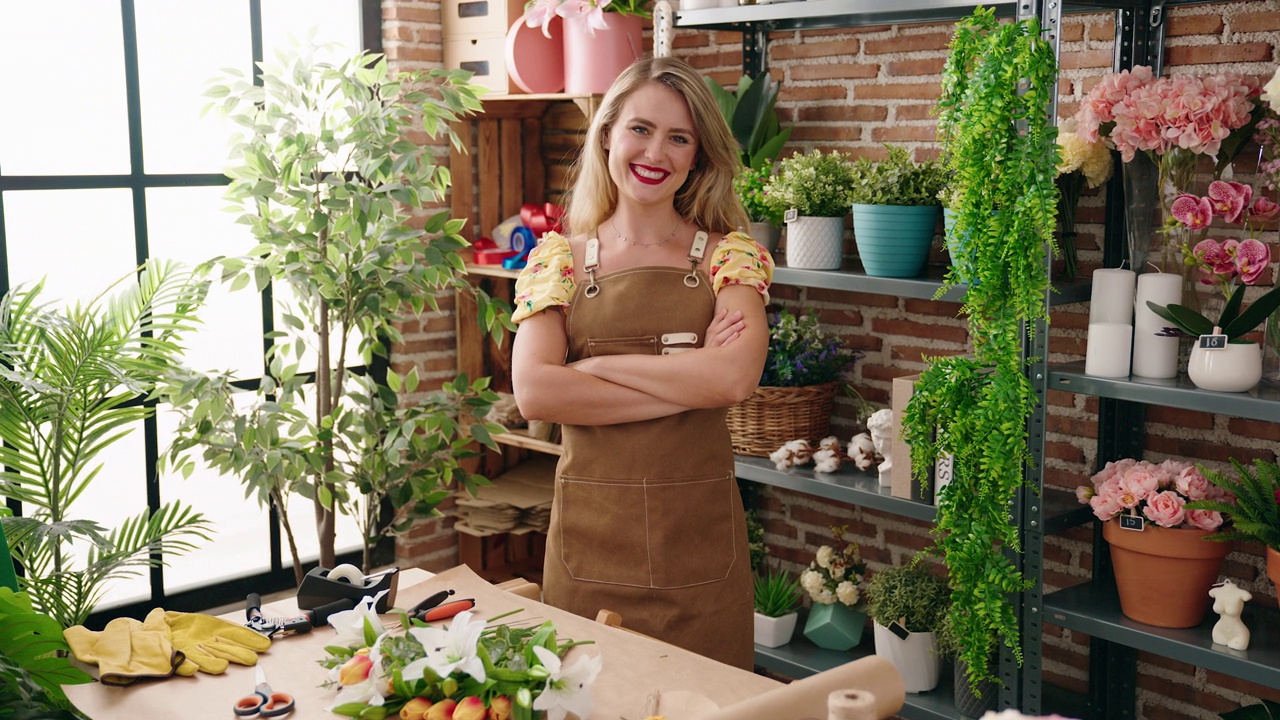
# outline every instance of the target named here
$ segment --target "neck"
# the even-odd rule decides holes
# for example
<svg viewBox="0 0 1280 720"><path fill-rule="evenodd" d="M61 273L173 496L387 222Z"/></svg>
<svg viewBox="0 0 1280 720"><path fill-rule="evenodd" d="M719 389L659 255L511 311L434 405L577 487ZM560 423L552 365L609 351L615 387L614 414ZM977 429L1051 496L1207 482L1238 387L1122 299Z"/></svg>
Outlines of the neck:
<svg viewBox="0 0 1280 720"><path fill-rule="evenodd" d="M606 226L616 242L637 247L659 246L668 244L684 224L683 218L674 213L667 216L655 217L648 217L617 211L610 219Z"/></svg>

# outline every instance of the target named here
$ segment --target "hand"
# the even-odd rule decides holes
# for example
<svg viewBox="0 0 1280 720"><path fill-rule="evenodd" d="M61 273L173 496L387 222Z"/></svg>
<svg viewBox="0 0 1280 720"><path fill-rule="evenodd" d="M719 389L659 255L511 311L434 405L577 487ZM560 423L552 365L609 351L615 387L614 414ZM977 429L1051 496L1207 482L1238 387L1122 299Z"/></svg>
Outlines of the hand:
<svg viewBox="0 0 1280 720"><path fill-rule="evenodd" d="M91 631L79 625L64 630L64 637L76 658L82 662L98 665L100 682L109 685L129 685L142 678L161 678L171 676L184 660L183 655L175 651L167 632L145 628L141 622L131 618L118 618L109 622L101 632Z"/></svg>
<svg viewBox="0 0 1280 720"><path fill-rule="evenodd" d="M739 337L745 326L743 313L739 310L720 309L706 331L704 347L709 348L727 346Z"/></svg>
<svg viewBox="0 0 1280 720"><path fill-rule="evenodd" d="M144 627L155 628L165 627L170 632L174 648L185 654L187 662L178 667L176 674L190 676L198 670L210 674L220 674L225 672L230 662L251 666L257 663L257 653L266 651L271 645L271 639L247 628L212 616L195 613L168 612L158 608L150 612L144 623Z"/></svg>

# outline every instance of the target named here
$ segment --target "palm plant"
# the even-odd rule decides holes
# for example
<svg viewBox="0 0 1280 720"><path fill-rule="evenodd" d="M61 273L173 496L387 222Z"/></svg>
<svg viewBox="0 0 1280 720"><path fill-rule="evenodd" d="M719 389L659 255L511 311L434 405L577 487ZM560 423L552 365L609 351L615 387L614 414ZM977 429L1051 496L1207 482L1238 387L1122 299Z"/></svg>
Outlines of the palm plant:
<svg viewBox="0 0 1280 720"><path fill-rule="evenodd" d="M203 300L205 285L191 282L190 275L173 263L150 263L113 296L100 295L89 303L58 310L39 302L44 282L13 290L0 303L0 489L0 495L22 503L24 516L0 518L14 556L26 570L20 582L37 609L67 626L83 623L100 599L109 579L137 574L162 562L163 554L177 554L193 548L196 538L207 539L208 525L203 517L176 501L131 517L111 531L94 521L75 518L72 507L103 468L96 456L154 410L143 400L153 396L159 378L179 366L181 335L193 325L193 313ZM75 543L88 543L88 553L76 553Z"/></svg>

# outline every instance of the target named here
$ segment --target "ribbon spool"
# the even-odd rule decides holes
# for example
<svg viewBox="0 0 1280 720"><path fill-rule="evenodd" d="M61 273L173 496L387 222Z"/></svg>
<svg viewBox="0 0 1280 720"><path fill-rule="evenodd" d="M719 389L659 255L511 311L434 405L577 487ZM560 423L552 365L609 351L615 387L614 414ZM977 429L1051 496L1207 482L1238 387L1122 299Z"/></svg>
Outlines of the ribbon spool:
<svg viewBox="0 0 1280 720"><path fill-rule="evenodd" d="M502 266L506 269L521 269L526 266L528 255L536 244L534 231L525 226L519 226L512 231L511 240L513 254L502 261Z"/></svg>

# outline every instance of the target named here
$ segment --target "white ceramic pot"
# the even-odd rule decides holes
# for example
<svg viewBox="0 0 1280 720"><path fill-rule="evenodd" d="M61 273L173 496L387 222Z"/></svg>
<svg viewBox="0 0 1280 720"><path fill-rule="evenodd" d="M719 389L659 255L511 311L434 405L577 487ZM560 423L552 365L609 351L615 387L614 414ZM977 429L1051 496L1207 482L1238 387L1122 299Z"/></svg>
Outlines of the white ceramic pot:
<svg viewBox="0 0 1280 720"><path fill-rule="evenodd" d="M801 216L787 223L787 240L785 254L788 267L804 269L836 270L841 268L843 251L844 217L821 217Z"/></svg>
<svg viewBox="0 0 1280 720"><path fill-rule="evenodd" d="M754 642L765 647L778 647L789 643L793 635L797 622L798 614L793 612L780 617L770 617L757 612L754 615Z"/></svg>
<svg viewBox="0 0 1280 720"><path fill-rule="evenodd" d="M1228 343L1224 349L1209 350L1201 348L1198 343L1193 345L1188 363L1188 376L1198 388L1221 392L1244 392L1256 387L1262 376L1262 358L1261 347L1256 343Z"/></svg>
<svg viewBox="0 0 1280 720"><path fill-rule="evenodd" d="M936 633L911 633L905 640L877 622L874 626L875 654L890 661L902 676L906 692L917 693L933 690L938 684L941 670L941 658L937 650Z"/></svg>

